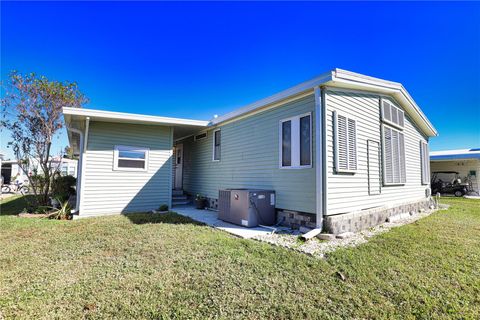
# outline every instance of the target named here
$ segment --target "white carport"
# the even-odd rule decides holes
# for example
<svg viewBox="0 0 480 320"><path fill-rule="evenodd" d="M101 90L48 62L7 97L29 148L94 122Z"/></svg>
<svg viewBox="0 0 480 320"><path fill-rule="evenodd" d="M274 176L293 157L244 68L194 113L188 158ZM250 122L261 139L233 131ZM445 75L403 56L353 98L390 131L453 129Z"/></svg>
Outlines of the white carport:
<svg viewBox="0 0 480 320"><path fill-rule="evenodd" d="M434 151L430 152L430 156L431 172L448 171L453 171L458 172L463 182L468 182L473 190L478 196L480 193L480 148L475 148L471 149L448 150L438 151Z"/></svg>

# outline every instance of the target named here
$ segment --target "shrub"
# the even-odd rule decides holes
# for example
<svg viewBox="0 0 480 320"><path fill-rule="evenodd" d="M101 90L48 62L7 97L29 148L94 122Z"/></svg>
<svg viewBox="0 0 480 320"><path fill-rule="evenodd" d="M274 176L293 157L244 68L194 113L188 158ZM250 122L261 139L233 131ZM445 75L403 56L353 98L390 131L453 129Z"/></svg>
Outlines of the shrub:
<svg viewBox="0 0 480 320"><path fill-rule="evenodd" d="M168 211L169 208L167 204L162 204L159 208L158 210L161 211Z"/></svg>
<svg viewBox="0 0 480 320"><path fill-rule="evenodd" d="M76 178L72 176L69 175L65 176L57 176L53 179L52 184L52 197L59 200L61 202L68 200L70 196L75 194L74 186L76 185Z"/></svg>
<svg viewBox="0 0 480 320"><path fill-rule="evenodd" d="M49 217L52 219L65 220L67 220L71 218L71 209L69 204L68 201L66 201L62 203L60 208L55 210Z"/></svg>

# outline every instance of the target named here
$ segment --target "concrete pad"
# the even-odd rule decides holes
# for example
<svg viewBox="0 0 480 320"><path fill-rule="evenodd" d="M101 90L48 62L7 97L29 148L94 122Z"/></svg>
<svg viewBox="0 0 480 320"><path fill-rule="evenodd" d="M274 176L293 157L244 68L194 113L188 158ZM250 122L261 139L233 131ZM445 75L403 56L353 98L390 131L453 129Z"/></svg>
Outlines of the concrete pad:
<svg viewBox="0 0 480 320"><path fill-rule="evenodd" d="M330 241L335 239L335 235L333 234L319 233L321 234L317 235L317 238L321 240L325 240Z"/></svg>
<svg viewBox="0 0 480 320"><path fill-rule="evenodd" d="M353 232L346 232L336 235L336 238L339 239L346 239L351 237L355 235Z"/></svg>
<svg viewBox="0 0 480 320"><path fill-rule="evenodd" d="M269 229L261 227L248 228L228 223L218 219L218 213L213 211L205 210L199 210L191 206L177 206L173 208L172 207L172 211L184 216L188 217L196 221L204 223L212 227L222 230L239 237L247 239L255 237L269 234L273 233L273 229Z"/></svg>

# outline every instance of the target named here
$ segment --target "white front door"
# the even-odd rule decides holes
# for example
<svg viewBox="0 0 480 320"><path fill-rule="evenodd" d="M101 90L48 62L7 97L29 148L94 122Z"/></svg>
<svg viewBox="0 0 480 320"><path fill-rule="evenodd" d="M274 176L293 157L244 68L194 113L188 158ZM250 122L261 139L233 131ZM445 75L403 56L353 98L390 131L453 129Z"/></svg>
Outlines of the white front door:
<svg viewBox="0 0 480 320"><path fill-rule="evenodd" d="M183 182L182 184L183 178L183 144L177 144L175 150L175 186L174 186L176 190L181 190L183 187Z"/></svg>

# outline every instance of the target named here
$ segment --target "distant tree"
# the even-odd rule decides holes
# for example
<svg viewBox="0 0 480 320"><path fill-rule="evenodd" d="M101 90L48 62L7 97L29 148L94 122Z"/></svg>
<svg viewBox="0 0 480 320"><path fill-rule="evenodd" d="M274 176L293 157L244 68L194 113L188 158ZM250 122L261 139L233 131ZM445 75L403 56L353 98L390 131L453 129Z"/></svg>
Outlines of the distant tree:
<svg viewBox="0 0 480 320"><path fill-rule="evenodd" d="M62 107L80 107L87 102L86 97L80 92L76 83L51 81L44 76L37 77L34 73L23 75L14 70L10 73L8 81L2 85L4 91L4 95L1 100L2 114L1 125L10 131L12 139L12 148L21 169L28 177L32 191L35 195L35 205L48 205L52 179L58 168L55 168L51 151L52 140L64 125L62 114Z"/></svg>

